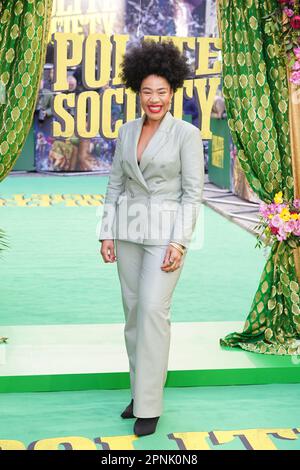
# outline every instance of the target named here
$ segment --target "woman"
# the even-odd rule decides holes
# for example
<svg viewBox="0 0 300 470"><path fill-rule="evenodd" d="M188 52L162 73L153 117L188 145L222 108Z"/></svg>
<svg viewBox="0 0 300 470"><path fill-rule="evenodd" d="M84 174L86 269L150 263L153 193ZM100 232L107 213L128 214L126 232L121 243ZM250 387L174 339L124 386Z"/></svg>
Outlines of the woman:
<svg viewBox="0 0 300 470"><path fill-rule="evenodd" d="M180 275L199 211L202 198L204 176L203 147L199 129L187 122L173 117L169 110L174 93L183 83L190 73L186 58L172 42L155 43L152 39L130 49L123 57L121 78L126 87L138 93L144 114L141 118L129 121L120 127L106 194L99 239L102 243L101 252L104 262L117 262L125 319L124 337L129 361L132 400L122 414L123 418L137 418L134 425L134 433L139 436L154 433L163 408L163 391L167 375L170 340L170 306L173 293Z"/></svg>

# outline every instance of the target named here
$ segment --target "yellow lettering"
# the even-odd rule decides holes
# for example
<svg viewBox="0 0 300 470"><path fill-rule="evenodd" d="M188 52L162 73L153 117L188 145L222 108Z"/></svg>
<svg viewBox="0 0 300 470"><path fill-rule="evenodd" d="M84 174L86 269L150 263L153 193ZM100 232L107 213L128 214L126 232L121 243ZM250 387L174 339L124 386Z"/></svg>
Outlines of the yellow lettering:
<svg viewBox="0 0 300 470"><path fill-rule="evenodd" d="M46 207L50 206L50 196L47 194L32 194L32 197L36 199L37 201L37 205L40 207Z"/></svg>
<svg viewBox="0 0 300 470"><path fill-rule="evenodd" d="M221 80L220 78L214 77L215 78L205 79L207 78L198 79L198 78L194 80L194 86L196 93L196 98L200 106L201 111L202 115L201 124L201 134L203 139L211 139L212 135L210 128L210 117L213 104L216 93ZM209 89L208 96L206 93L206 81L209 85Z"/></svg>
<svg viewBox="0 0 300 470"><path fill-rule="evenodd" d="M110 67L111 59L110 61L111 45L109 36L102 34L91 34L87 36L84 46L83 61L83 82L86 88L91 89L102 87L108 83L110 78ZM98 64L98 77L95 79L95 72L96 68L94 64Z"/></svg>
<svg viewBox="0 0 300 470"><path fill-rule="evenodd" d="M109 449L110 450L134 450L133 442L139 438L134 435L129 435L127 436L117 436L101 437L101 443L106 443Z"/></svg>
<svg viewBox="0 0 300 470"><path fill-rule="evenodd" d="M95 91L88 91L80 93L77 100L77 104L76 109L77 117L76 121L77 127L76 132L78 136L85 138L89 138L93 137L98 134L100 125L100 98L99 94ZM87 103L89 100L89 111L87 115L86 114Z"/></svg>
<svg viewBox="0 0 300 470"><path fill-rule="evenodd" d="M126 50L126 45L129 39L129 35L120 35L116 34L112 36L112 43L114 46L112 50L112 56L111 63L114 71L113 76L112 85L118 85L122 83L120 78L119 76L121 69L120 70L120 65L122 61L122 56L125 54Z"/></svg>
<svg viewBox="0 0 300 470"><path fill-rule="evenodd" d="M24 444L20 441L14 440L0 440L0 450L26 450L26 448Z"/></svg>
<svg viewBox="0 0 300 470"><path fill-rule="evenodd" d="M268 435L276 432L276 430L268 429L251 429L249 430L225 431L216 431L213 433L217 440L220 445L231 441L238 437L246 449L251 450L278 450ZM280 430L281 434L287 433L288 437L292 436L292 432L289 430ZM294 439L296 434L293 434Z"/></svg>
<svg viewBox="0 0 300 470"><path fill-rule="evenodd" d="M60 120L58 121L53 120L52 125L52 135L55 137L64 137L69 138L73 136L75 129L75 125L74 118L64 107L64 101L70 107L75 107L75 93L71 93L67 94L62 93L57 95L56 95L53 101L53 115ZM61 125L61 121L65 125L63 126Z"/></svg>
<svg viewBox="0 0 300 470"><path fill-rule="evenodd" d="M35 443L33 449L36 450L58 450L59 446L63 446L67 450L96 450L97 448L95 443L89 439L84 437L79 437L68 436L64 437L45 439L40 440Z"/></svg>
<svg viewBox="0 0 300 470"><path fill-rule="evenodd" d="M119 128L122 124L122 120L120 119L116 121L114 133L111 128L111 120L112 100L114 96L116 104L122 104L124 95L124 91L123 88L116 88L118 89L111 88L107 88L104 92L102 96L102 116L105 116L105 119L102 119L102 133L105 138L117 138Z"/></svg>
<svg viewBox="0 0 300 470"><path fill-rule="evenodd" d="M184 433L172 433L171 438L178 442L177 443L178 447L182 450L211 450L207 442L209 435L207 432L186 432Z"/></svg>
<svg viewBox="0 0 300 470"><path fill-rule="evenodd" d="M196 46L197 56L196 64L195 76L216 74L221 72L221 64L219 60L214 61L212 69L209 65L211 58L217 58L219 54L219 50L221 49L222 42L220 38L212 38L206 37L208 38L197 38L196 41L197 48ZM217 51L210 51L210 46L213 44Z"/></svg>
<svg viewBox="0 0 300 470"><path fill-rule="evenodd" d="M224 166L224 138L222 137L213 135L212 140L212 165L219 168L223 168Z"/></svg>
<svg viewBox="0 0 300 470"><path fill-rule="evenodd" d="M64 91L68 90L67 71L68 67L75 66L80 64L82 60L82 49L83 37L78 34L72 33L63 33L57 32L52 35L54 43L55 59L56 66L54 68L54 76L53 91ZM68 54L69 44L71 44L71 49L70 58Z"/></svg>
<svg viewBox="0 0 300 470"><path fill-rule="evenodd" d="M17 204L16 205L21 207L30 206L31 198L25 198L24 195L20 194L15 194L13 197L15 200Z"/></svg>

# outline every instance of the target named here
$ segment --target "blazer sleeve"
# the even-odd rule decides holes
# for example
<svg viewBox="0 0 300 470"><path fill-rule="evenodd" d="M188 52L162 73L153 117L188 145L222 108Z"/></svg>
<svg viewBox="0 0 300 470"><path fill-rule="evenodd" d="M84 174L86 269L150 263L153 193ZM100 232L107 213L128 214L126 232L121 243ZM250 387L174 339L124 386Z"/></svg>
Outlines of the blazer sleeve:
<svg viewBox="0 0 300 470"><path fill-rule="evenodd" d="M103 212L99 236L97 240L101 241L107 239L115 239L115 218L117 201L120 194L124 191L126 178L121 165L121 154L122 140L123 126L121 126L119 130L112 164L104 202Z"/></svg>
<svg viewBox="0 0 300 470"><path fill-rule="evenodd" d="M200 132L198 128L194 126L191 131L187 132L183 140L180 151L181 161L182 187L182 194L181 203L178 208L171 236L171 240L180 244L188 248L192 237L200 210L203 195L204 181L204 157L203 144Z"/></svg>

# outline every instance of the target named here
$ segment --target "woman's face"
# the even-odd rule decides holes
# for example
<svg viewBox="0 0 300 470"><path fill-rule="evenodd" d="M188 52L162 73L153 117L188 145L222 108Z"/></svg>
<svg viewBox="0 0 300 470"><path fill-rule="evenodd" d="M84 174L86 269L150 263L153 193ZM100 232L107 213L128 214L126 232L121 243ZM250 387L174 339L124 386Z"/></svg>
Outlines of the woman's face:
<svg viewBox="0 0 300 470"><path fill-rule="evenodd" d="M173 92L168 81L163 77L154 74L150 75L143 79L139 93L140 97L141 105L143 109L146 114L148 119L155 120L160 120L170 108L171 102L173 96Z"/></svg>

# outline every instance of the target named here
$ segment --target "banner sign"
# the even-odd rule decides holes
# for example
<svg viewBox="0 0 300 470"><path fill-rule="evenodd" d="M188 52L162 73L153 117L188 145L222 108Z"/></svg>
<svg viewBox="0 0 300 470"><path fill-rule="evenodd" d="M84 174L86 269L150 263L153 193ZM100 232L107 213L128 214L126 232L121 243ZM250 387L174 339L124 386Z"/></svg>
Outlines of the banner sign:
<svg viewBox="0 0 300 470"><path fill-rule="evenodd" d="M205 34L205 13L209 14L209 29L211 34L211 14L206 8L206 1L196 0L192 2L179 1L176 8L165 0L144 1L142 7L136 2L125 2L121 0L114 2L91 0L56 0L53 5L52 26L49 58L46 65L35 114L35 163L37 171L84 172L96 171L109 174L113 157L118 130L123 123L136 118L142 114L138 96L122 84L119 75L122 56L131 45L151 38L158 42L170 40L187 56L193 73L191 77L185 81L183 87L174 94L171 111L174 117L188 120L198 127L204 140L211 140L210 116L216 94L221 82L220 74L221 70L220 56L221 40L215 37L200 37L195 34ZM155 34L141 34L145 29L152 33L151 26ZM157 17L155 25L150 20ZM168 35L157 35L161 32ZM145 22L146 17L148 22L146 27Z"/></svg>

